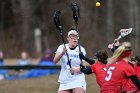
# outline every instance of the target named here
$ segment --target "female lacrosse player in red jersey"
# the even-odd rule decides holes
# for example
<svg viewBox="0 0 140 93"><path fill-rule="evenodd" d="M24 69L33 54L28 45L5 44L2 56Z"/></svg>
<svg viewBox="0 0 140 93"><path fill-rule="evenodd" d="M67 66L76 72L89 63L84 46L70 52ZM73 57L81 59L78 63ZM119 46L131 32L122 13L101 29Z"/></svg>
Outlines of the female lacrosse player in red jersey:
<svg viewBox="0 0 140 93"><path fill-rule="evenodd" d="M134 68L136 72L136 74L140 82L140 56L136 56L135 59L136 65L135 63ZM140 91L136 92L139 93L140 93Z"/></svg>
<svg viewBox="0 0 140 93"><path fill-rule="evenodd" d="M134 83L133 83L131 79L127 79L129 80L124 81L122 86L123 88L122 87L122 92L125 93L130 92L128 93L136 92L137 88ZM132 57L130 61L128 63L133 67L136 72L136 75L140 81L140 56L135 56L137 57ZM114 46L113 44L109 44L108 47L113 53L117 48L118 48L120 44L118 40L114 41L115 42ZM139 91L136 93L140 93Z"/></svg>
<svg viewBox="0 0 140 93"><path fill-rule="evenodd" d="M128 79L127 81L123 83L123 88L122 88L122 92L124 92L124 93L134 93L135 92L135 93L140 93L140 91L137 91L138 89L132 81L131 79ZM135 71L136 71L136 75L140 81L140 63L139 62L140 62L140 56L135 56L135 57L131 58L131 60L129 62L130 65L134 68ZM136 91L137 91L137 92Z"/></svg>
<svg viewBox="0 0 140 93"><path fill-rule="evenodd" d="M134 84L135 84L138 89L140 89L140 83L136 75L136 73L133 67L129 64L128 65L128 61L129 61L132 54L131 44L129 42L125 42L117 48L114 53L112 57L108 60L108 64L106 73L105 80L103 84L101 89L101 93L120 93L122 92L123 84L124 82L130 78Z"/></svg>
<svg viewBox="0 0 140 93"><path fill-rule="evenodd" d="M82 59L89 63L90 65L91 66L87 66L85 67L86 66L81 66L81 71L86 74L90 74L95 73L96 77L96 80L99 86L101 87L104 81L105 74L107 61L108 55L106 50L100 50L96 52L94 56L95 59L98 59L95 61L86 57L81 54L79 55L81 58Z"/></svg>
<svg viewBox="0 0 140 93"><path fill-rule="evenodd" d="M61 63L61 69L60 73L59 78L60 85L57 93L85 93L86 89L85 74L80 71L80 67L81 61L79 57L79 47L77 46L78 42L78 32L77 34L76 30L73 29L69 31L67 37L68 42L69 43L65 44L66 45L66 49L65 50L64 46L65 45L60 45L57 50L54 58L54 62L57 63L60 61ZM81 51L84 55L86 54L85 49L81 46L80 45ZM72 67L71 69L68 63L68 59L66 53L67 51L68 55L68 56L70 60L70 63ZM71 74L72 72L73 74L73 75Z"/></svg>
<svg viewBox="0 0 140 93"><path fill-rule="evenodd" d="M136 56L134 62L135 60L134 68L136 72L138 78L140 81L140 56Z"/></svg>

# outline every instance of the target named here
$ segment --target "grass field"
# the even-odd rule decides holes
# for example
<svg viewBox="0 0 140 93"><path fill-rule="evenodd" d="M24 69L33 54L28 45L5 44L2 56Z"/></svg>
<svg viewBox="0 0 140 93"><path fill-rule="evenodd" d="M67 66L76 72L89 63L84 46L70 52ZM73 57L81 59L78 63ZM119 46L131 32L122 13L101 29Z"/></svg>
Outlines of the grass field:
<svg viewBox="0 0 140 93"><path fill-rule="evenodd" d="M57 82L59 74L58 76L58 74L56 75L51 75L38 78L23 79L21 80L11 80L13 81L7 80L0 80L0 93L57 93L57 88L58 90L59 83ZM93 75L86 75L87 87L87 92L85 93L99 93L100 89L97 84L95 78L95 76ZM12 61L7 60L5 61L9 63L5 63L8 64L14 64L16 60L12 60Z"/></svg>
<svg viewBox="0 0 140 93"><path fill-rule="evenodd" d="M50 75L48 76L47 76L39 78L26 79L20 80L14 80L10 81L6 80L1 80L0 83L0 93L57 93L57 91L59 83L57 82L58 76L59 75ZM87 75L89 76L86 76L87 84L87 92L85 93L99 93L99 89L100 90L98 86L95 81L95 77L94 79L95 76L91 75Z"/></svg>

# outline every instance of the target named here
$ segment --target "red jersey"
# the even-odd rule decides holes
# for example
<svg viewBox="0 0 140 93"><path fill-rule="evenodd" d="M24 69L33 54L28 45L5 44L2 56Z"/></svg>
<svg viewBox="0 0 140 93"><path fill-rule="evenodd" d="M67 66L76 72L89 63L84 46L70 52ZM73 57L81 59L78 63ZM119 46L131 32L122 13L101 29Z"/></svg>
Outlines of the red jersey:
<svg viewBox="0 0 140 93"><path fill-rule="evenodd" d="M134 83L133 83L131 79L127 79L127 80L123 82L122 87L122 92L125 93L136 93L134 92L138 90L138 89Z"/></svg>
<svg viewBox="0 0 140 93"><path fill-rule="evenodd" d="M135 64L134 63L134 68L136 72L136 74L139 80L140 80L140 66L138 66Z"/></svg>
<svg viewBox="0 0 140 93"><path fill-rule="evenodd" d="M136 72L136 74L139 80L140 80L140 66L138 66L135 64L134 63L134 68ZM135 93L140 93L140 91L139 91Z"/></svg>
<svg viewBox="0 0 140 93"><path fill-rule="evenodd" d="M107 67L106 75L104 83L101 90L101 93L110 93L108 92L113 93L121 93L122 89L122 83L127 80L129 76L136 75L136 73L133 67L130 65L124 60L119 60L119 61L112 64Z"/></svg>
<svg viewBox="0 0 140 93"><path fill-rule="evenodd" d="M91 65L92 73L95 73L96 77L96 81L101 88L101 84L102 85L104 81L106 68L106 64L104 64L100 62L96 62L96 63Z"/></svg>
<svg viewBox="0 0 140 93"><path fill-rule="evenodd" d="M131 92L132 93L132 91L137 91L138 90L138 89L135 85L131 80L132 79L127 79L129 80L125 80L127 81L123 83L123 87L122 91L125 92ZM135 64L134 65L134 69L136 72L136 76L137 74L138 79L140 79L140 67ZM139 92L137 92L137 93L138 93Z"/></svg>

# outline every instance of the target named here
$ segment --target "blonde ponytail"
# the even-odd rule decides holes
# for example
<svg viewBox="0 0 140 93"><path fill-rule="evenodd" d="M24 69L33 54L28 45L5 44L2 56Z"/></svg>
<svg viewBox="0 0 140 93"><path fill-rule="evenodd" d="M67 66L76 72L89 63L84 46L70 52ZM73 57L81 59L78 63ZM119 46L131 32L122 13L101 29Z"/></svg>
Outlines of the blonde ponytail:
<svg viewBox="0 0 140 93"><path fill-rule="evenodd" d="M124 42L123 44L122 42L122 46L121 44L117 49L117 51L116 49L112 57L108 59L108 65L113 63L120 59L122 57L123 57L124 52L129 48L127 47L131 47L131 44L128 42Z"/></svg>

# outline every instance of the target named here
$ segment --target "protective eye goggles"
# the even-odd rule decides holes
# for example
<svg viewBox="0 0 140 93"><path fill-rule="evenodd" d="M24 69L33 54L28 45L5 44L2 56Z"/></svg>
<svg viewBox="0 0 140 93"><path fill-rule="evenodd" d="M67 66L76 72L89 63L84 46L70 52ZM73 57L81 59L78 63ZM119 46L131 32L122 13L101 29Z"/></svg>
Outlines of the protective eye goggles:
<svg viewBox="0 0 140 93"><path fill-rule="evenodd" d="M79 35L70 34L69 37L72 39L79 39Z"/></svg>

